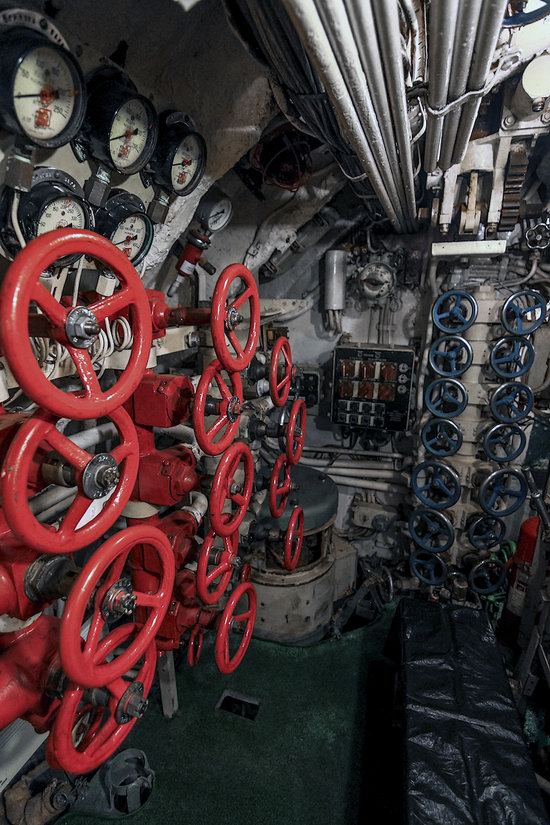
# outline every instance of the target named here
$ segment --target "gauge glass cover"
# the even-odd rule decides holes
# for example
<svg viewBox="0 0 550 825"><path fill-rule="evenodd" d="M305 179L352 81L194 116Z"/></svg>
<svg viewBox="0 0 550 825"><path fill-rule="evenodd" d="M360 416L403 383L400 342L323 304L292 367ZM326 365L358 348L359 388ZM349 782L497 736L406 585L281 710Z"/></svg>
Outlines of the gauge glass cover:
<svg viewBox="0 0 550 825"><path fill-rule="evenodd" d="M109 137L109 153L115 167L122 171L135 165L146 148L149 129L150 125L148 112L143 102L136 97L125 102L118 110L112 122Z"/></svg>
<svg viewBox="0 0 550 825"><path fill-rule="evenodd" d="M22 129L29 138L38 141L50 140L59 136L68 126L75 107L75 97L76 91L70 66L61 53L46 46L40 46L29 51L20 62L15 74L13 85L13 101L15 113Z"/></svg>

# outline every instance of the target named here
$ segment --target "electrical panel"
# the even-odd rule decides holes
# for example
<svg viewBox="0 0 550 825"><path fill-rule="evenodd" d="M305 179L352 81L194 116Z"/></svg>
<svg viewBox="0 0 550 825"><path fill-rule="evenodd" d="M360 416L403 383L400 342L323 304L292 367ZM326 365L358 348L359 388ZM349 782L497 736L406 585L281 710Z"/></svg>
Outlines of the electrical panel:
<svg viewBox="0 0 550 825"><path fill-rule="evenodd" d="M351 343L335 349L333 357L333 389L331 418L334 423L355 427L384 429L392 431L406 431L408 426L415 353L413 349L402 347L373 347L367 344Z"/></svg>

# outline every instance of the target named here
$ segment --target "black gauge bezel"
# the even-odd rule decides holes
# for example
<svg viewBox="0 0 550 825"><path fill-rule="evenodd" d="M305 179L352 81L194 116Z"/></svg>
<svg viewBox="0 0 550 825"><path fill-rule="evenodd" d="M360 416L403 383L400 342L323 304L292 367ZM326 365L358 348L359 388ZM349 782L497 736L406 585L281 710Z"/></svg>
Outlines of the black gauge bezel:
<svg viewBox="0 0 550 825"><path fill-rule="evenodd" d="M85 82L79 64L71 52L37 32L20 27L0 33L0 66L12 63L9 80L0 90L0 126L7 131L23 138L26 144L37 147L55 149L67 144L76 137L81 128L85 117L87 100ZM55 137L42 140L31 137L19 121L15 108L13 95L16 74L22 61L33 51L44 47L56 52L69 68L76 92L74 108L68 123L60 134Z"/></svg>
<svg viewBox="0 0 550 825"><path fill-rule="evenodd" d="M139 93L134 83L123 72L110 67L97 70L87 79L88 107L81 132L73 146L76 156L80 159L81 153L96 160L121 176L128 177L144 169L151 159L156 147L158 138L158 117L155 107L147 97ZM110 135L113 122L121 108L131 100L140 100L147 112L149 127L145 147L138 160L130 166L119 168L113 160L110 151Z"/></svg>
<svg viewBox="0 0 550 825"><path fill-rule="evenodd" d="M148 234L147 241L140 250L135 259L130 259L130 263L135 267L139 266L146 257L152 245L154 238L154 225L146 210L144 203L137 195L116 188L103 206L97 209L95 213L96 231L111 240L120 223L129 217L136 215L144 219L148 227Z"/></svg>
<svg viewBox="0 0 550 825"><path fill-rule="evenodd" d="M234 209L232 201L230 197L224 193L220 191L220 196L216 198L211 197L211 189L203 197L199 203L195 212L195 218L208 232L213 233L223 230L228 225L232 218ZM229 215L222 227L212 227L210 223L210 218L218 204L223 200L229 201L230 206Z"/></svg>
<svg viewBox="0 0 550 825"><path fill-rule="evenodd" d="M163 189L178 197L184 197L192 193L200 183L205 173L207 160L207 148L206 143L202 135L184 121L184 116L178 117L179 113L165 112L159 118L159 137L156 149L151 159L148 171L156 184ZM194 137L199 145L201 154L195 174L183 189L177 189L173 186L171 174L174 156L183 141L190 136Z"/></svg>

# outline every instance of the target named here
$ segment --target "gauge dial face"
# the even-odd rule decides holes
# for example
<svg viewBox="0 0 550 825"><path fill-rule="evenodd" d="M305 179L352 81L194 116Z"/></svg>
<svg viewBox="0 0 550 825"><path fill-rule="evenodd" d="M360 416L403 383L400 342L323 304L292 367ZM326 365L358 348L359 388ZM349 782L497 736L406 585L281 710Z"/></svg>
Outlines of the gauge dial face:
<svg viewBox="0 0 550 825"><path fill-rule="evenodd" d="M128 258L132 263L136 261L145 248L148 246L150 237L150 225L146 216L142 214L137 213L127 217L119 223L116 229L110 239Z"/></svg>
<svg viewBox="0 0 550 825"><path fill-rule="evenodd" d="M50 140L59 136L68 126L75 107L75 96L78 92L75 86L70 66L61 53L47 46L41 46L28 52L19 65L16 71L13 86L13 101L15 113L22 129L29 138L36 141Z"/></svg>
<svg viewBox="0 0 550 825"><path fill-rule="evenodd" d="M228 198L222 198L212 206L209 212L205 217L205 222L208 229L213 232L218 231L225 227L231 218L233 209L232 201Z"/></svg>
<svg viewBox="0 0 550 825"><path fill-rule="evenodd" d="M195 135L189 133L181 142L175 152L172 160L171 181L173 188L176 193L181 192L189 186L199 172L201 165L203 153L203 149L201 143Z"/></svg>
<svg viewBox="0 0 550 825"><path fill-rule="evenodd" d="M117 169L124 170L135 165L139 160L147 146L147 140L150 126L149 115L146 107L140 99L131 99L122 104L115 116L112 123L109 136L109 153L113 163Z"/></svg>
<svg viewBox="0 0 550 825"><path fill-rule="evenodd" d="M37 236L56 229L65 228L71 228L82 229L87 228L87 219L84 207L80 200L71 196L55 198L45 205L39 216L37 226Z"/></svg>

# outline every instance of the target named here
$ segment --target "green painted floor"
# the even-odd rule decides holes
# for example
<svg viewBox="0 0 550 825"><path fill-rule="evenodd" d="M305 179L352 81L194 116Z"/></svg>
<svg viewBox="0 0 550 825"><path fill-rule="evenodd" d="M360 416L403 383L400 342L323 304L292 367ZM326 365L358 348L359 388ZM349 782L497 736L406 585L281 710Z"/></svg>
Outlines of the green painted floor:
<svg viewBox="0 0 550 825"><path fill-rule="evenodd" d="M192 671L183 663L178 675L180 714L172 720L165 720L155 704L130 737L127 744L144 749L157 778L153 795L141 812L125 820L136 825L180 825L355 825L365 822L365 788L366 688L369 663L380 658L393 611L389 612L373 627L354 630L337 641L328 641L309 648L291 648L254 640L240 669L231 676L221 676L214 666L212 648L206 644L199 665ZM255 722L215 709L222 692L228 689L251 696L261 703ZM62 821L73 825L87 825L101 820L73 814Z"/></svg>

